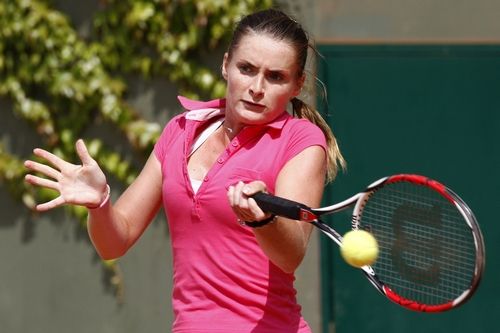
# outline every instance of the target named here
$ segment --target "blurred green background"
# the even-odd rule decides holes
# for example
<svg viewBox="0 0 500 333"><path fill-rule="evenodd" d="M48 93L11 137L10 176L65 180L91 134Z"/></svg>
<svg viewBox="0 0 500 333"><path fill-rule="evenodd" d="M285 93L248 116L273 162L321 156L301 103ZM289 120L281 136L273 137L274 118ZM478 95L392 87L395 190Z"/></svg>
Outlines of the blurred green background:
<svg viewBox="0 0 500 333"><path fill-rule="evenodd" d="M495 264L499 259L500 247L499 242L500 230L495 213L500 207L500 177L496 174L500 168L500 155L495 143L500 141L500 45L414 45L321 45L321 51L325 57L319 72L326 85L331 102L329 109L333 115L331 123L340 137L350 167L329 190L325 200L337 202L359 191L375 180L395 173L413 173L425 175L444 183L461 196L475 213L483 232L486 246L486 265L485 274L476 294L458 309L439 314L416 313L399 307L382 297L359 272L344 264L335 245L323 238L323 264L324 327L335 326L338 332L468 332L472 331L485 332L496 331L496 313L500 312L498 301L500 271ZM346 230L349 213L342 213L329 219L332 224Z"/></svg>

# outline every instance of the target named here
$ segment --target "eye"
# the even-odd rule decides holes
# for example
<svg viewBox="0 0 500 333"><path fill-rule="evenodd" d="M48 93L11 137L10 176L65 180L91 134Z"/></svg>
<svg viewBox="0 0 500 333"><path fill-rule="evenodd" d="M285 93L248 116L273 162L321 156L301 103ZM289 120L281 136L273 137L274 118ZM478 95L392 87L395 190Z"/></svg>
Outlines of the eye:
<svg viewBox="0 0 500 333"><path fill-rule="evenodd" d="M282 73L278 72L270 72L268 75L269 80L275 82L280 82L284 81L285 77Z"/></svg>
<svg viewBox="0 0 500 333"><path fill-rule="evenodd" d="M252 66L248 64L240 64L239 66L238 64L238 69L239 69L241 73L246 74L251 74L253 71L253 66Z"/></svg>

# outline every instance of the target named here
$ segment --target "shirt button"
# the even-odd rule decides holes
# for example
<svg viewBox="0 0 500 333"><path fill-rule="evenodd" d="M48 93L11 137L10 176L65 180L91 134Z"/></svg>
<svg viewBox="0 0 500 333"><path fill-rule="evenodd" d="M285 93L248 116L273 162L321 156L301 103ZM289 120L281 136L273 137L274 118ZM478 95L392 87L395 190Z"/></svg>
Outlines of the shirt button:
<svg viewBox="0 0 500 333"><path fill-rule="evenodd" d="M224 159L222 158L220 158L216 161L220 164L222 164L224 161Z"/></svg>
<svg viewBox="0 0 500 333"><path fill-rule="evenodd" d="M204 177L203 181L204 179L204 182L206 182L210 179L208 177Z"/></svg>
<svg viewBox="0 0 500 333"><path fill-rule="evenodd" d="M237 147L238 146L238 142L234 141L233 140L232 145L233 147Z"/></svg>

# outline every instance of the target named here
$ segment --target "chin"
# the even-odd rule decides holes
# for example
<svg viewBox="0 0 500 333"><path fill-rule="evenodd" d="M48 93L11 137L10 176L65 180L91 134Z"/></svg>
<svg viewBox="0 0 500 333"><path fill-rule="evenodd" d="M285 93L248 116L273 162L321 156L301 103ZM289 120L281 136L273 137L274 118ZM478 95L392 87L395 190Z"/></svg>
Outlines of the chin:
<svg viewBox="0 0 500 333"><path fill-rule="evenodd" d="M259 125L267 123L273 119L266 114L264 114L249 110L246 110L241 113L240 112L241 121L249 125Z"/></svg>

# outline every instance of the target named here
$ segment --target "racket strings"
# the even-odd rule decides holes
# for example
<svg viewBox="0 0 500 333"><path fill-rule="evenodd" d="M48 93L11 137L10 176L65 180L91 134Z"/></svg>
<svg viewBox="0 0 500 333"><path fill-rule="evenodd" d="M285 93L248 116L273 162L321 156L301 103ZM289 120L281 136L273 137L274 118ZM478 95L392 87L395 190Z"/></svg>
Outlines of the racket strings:
<svg viewBox="0 0 500 333"><path fill-rule="evenodd" d="M470 287L475 272L476 260L476 251L472 233L464 218L454 204L440 194L425 186L402 182L387 185L372 194L363 207L361 228L369 229L375 236L379 243L379 258L373 267L380 279L395 292L401 296L425 304L442 304L457 298Z"/></svg>

